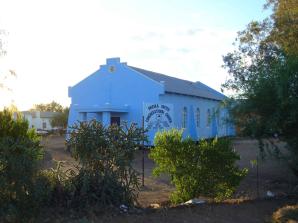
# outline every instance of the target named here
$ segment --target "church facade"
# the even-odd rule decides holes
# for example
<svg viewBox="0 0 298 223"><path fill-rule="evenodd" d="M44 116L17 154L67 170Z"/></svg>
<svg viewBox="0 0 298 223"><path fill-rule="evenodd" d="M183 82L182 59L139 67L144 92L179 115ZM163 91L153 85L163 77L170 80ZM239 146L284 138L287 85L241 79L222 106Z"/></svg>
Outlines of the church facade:
<svg viewBox="0 0 298 223"><path fill-rule="evenodd" d="M176 78L166 75L127 65L127 63L120 62L120 58L108 58L105 65L101 65L99 70L98 70L75 85L69 88L68 94L71 99L70 111L69 115L68 126L72 125L78 121L86 121L94 119L100 121L107 126L111 124L119 124L124 121L128 123L137 123L140 128L143 122L148 131L149 145L153 144L154 136L156 132L173 128L183 129L183 137L189 136L195 140L203 138L220 137L234 135L235 131L234 126L227 122L228 114L227 110L222 106L222 102L226 97L222 94L200 82L193 82Z"/></svg>

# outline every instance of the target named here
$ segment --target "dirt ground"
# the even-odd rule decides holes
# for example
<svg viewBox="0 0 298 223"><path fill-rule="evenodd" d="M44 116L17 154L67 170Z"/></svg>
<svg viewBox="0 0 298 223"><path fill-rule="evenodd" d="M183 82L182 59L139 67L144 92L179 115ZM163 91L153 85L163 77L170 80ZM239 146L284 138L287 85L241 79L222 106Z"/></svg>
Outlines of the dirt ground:
<svg viewBox="0 0 298 223"><path fill-rule="evenodd" d="M126 222L135 223L139 222L148 223L156 222L173 223L198 223L231 223L235 222L240 223L253 223L270 222L272 214L277 208L286 205L284 204L295 203L295 201L286 199L287 200L268 200L250 201L239 204L229 204L225 203L215 204L207 204L199 206L187 207L178 207L170 209L160 209L154 212L135 216L126 216L108 217L101 219L96 220L97 223L102 222L122 222L122 223Z"/></svg>
<svg viewBox="0 0 298 223"><path fill-rule="evenodd" d="M297 200L289 199L280 199L267 200L266 195L268 191L272 192L276 197L284 197L293 193L298 182L286 165L281 161L268 157L263 161L259 161L259 180L257 180L257 170L256 166L252 166L252 160L255 160L259 152L257 141L245 139L234 139L233 144L235 151L240 154L241 159L237 164L242 168L249 168L248 174L241 183L233 198L241 201L249 200L238 205L225 203L212 205L208 204L200 206L200 208L176 208L168 212L163 211L159 211L152 213L144 220L142 215L131 219L130 217L121 219L125 222L158 222L154 219L157 215L165 219L160 222L184 222L177 216L181 213L188 213L189 217L185 222L263 222L270 217L275 210L282 205L290 203L294 205ZM145 186L141 188L138 201L142 207L147 207L151 204L164 204L168 203L169 195L174 189L166 176L156 178L152 176L152 169L155 167L153 161L148 158L149 151L145 151ZM72 166L74 162L69 153L65 149L64 138L59 136L50 136L42 140L45 147L46 155L44 163L45 169L53 166L53 160L64 160L67 168ZM134 163L135 168L140 172L142 171L142 151L137 151ZM118 218L113 218L113 222L120 222Z"/></svg>
<svg viewBox="0 0 298 223"><path fill-rule="evenodd" d="M212 203L204 204L197 206L180 206L172 208L144 209L138 213L128 213L124 214L116 213L97 214L98 210L89 210L89 212L83 216L78 218L71 218L72 214L70 213L57 213L56 209L52 211L47 210L46 218L44 216L38 222L44 223L48 222L63 223L128 223L157 223L161 222L166 223L232 223L236 222L239 223L253 223L272 222L272 214L277 210L288 205L293 205L297 204L297 199L291 198L279 198L277 199L274 198L270 199L265 199L246 201L240 203L234 202ZM297 221L289 221L293 223Z"/></svg>

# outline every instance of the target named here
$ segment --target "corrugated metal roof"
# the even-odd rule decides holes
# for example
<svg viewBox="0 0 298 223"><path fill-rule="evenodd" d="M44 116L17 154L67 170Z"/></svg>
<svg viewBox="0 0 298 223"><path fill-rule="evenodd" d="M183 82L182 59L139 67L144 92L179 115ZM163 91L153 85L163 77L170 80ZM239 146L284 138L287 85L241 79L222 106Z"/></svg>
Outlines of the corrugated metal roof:
<svg viewBox="0 0 298 223"><path fill-rule="evenodd" d="M162 74L150 71L135 67L131 66L128 67L158 82L164 82L165 90L166 92L192 96L204 98L214 100L219 100L219 101L223 100L227 97L226 96L215 90L200 82L193 82L177 78Z"/></svg>

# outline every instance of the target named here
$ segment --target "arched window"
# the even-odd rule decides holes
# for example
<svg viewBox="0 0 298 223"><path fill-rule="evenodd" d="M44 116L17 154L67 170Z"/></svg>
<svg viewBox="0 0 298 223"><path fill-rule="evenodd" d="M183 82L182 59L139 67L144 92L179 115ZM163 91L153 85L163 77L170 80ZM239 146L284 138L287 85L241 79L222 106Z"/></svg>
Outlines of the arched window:
<svg viewBox="0 0 298 223"><path fill-rule="evenodd" d="M186 128L187 124L187 107L183 107L182 116L182 128Z"/></svg>
<svg viewBox="0 0 298 223"><path fill-rule="evenodd" d="M196 110L196 126L199 127L200 127L200 110L198 107Z"/></svg>
<svg viewBox="0 0 298 223"><path fill-rule="evenodd" d="M206 123L207 127L209 127L211 123L211 112L209 108L207 111L207 121L206 119L207 123L206 121L207 125Z"/></svg>

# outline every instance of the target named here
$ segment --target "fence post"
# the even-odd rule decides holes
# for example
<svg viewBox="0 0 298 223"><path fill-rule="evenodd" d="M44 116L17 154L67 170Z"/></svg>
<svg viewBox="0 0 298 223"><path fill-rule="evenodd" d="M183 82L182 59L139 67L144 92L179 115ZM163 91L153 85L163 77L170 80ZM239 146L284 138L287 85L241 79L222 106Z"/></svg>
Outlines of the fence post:
<svg viewBox="0 0 298 223"><path fill-rule="evenodd" d="M144 168L145 164L145 154L144 139L145 135L144 130L144 116L142 116L142 129L143 133L142 146L142 185L144 188L144 172L145 170L144 171L145 166Z"/></svg>

